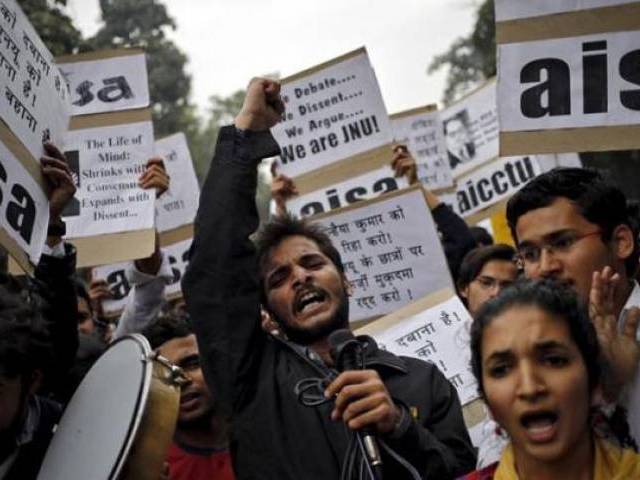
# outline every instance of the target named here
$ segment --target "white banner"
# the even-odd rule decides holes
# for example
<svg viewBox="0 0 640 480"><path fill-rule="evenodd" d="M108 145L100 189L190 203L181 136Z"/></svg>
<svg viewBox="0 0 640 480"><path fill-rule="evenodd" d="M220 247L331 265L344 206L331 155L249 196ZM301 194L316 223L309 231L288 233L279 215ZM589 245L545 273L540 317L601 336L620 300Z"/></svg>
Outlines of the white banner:
<svg viewBox="0 0 640 480"><path fill-rule="evenodd" d="M373 335L379 346L397 355L415 358L432 363L444 374L456 389L462 405L478 398L477 384L469 366L471 354L469 332L472 319L459 298L454 295L448 300L401 321L387 329Z"/></svg>
<svg viewBox="0 0 640 480"><path fill-rule="evenodd" d="M166 169L170 177L170 187L158 201L156 219L158 231L163 232L193 223L198 208L199 194L199 187L186 139L184 133L178 133L155 142L155 154L163 158Z"/></svg>
<svg viewBox="0 0 640 480"><path fill-rule="evenodd" d="M0 226L17 244L27 255L33 264L37 266L46 239L49 220L49 204L45 193L19 161L4 145L0 142ZM11 245L5 245L9 250Z"/></svg>
<svg viewBox="0 0 640 480"><path fill-rule="evenodd" d="M127 54L116 57L59 63L59 68L65 76L71 90L72 115L76 115L100 113L147 107L150 103L145 54L140 53L135 55Z"/></svg>
<svg viewBox="0 0 640 480"><path fill-rule="evenodd" d="M382 194L409 187L406 177L395 177L393 169L389 166L380 168L332 185L328 188L312 192L295 197L287 202L287 211L299 217L305 217L322 213L350 205L358 201L374 198Z"/></svg>
<svg viewBox="0 0 640 480"><path fill-rule="evenodd" d="M63 76L55 65L51 54L44 45L15 0L1 0L0 5L0 94L1 98L0 115L2 119L35 159L39 158L43 152L42 142L49 140L58 145L62 145L62 138L69 122L69 94Z"/></svg>
<svg viewBox="0 0 640 480"><path fill-rule="evenodd" d="M560 154L536 155L535 158L542 172L546 172L556 168L562 167L583 168L583 164L578 153L567 153L565 154Z"/></svg>
<svg viewBox="0 0 640 480"><path fill-rule="evenodd" d="M422 190L414 188L388 198L371 200L363 203L360 207L328 215L318 220L325 227L342 257L345 273L354 289L350 299L350 321L356 321L388 313L427 294L447 287L452 288L452 282L440 241Z"/></svg>
<svg viewBox="0 0 640 480"><path fill-rule="evenodd" d="M496 85L494 81L490 83L442 111L441 115L449 162L453 176L457 177L498 156L499 142L499 130L496 99Z"/></svg>
<svg viewBox="0 0 640 480"><path fill-rule="evenodd" d="M568 38L499 45L499 108L501 131L505 132L627 125L640 125L640 76L638 68L640 61L639 32L619 32Z"/></svg>
<svg viewBox="0 0 640 480"><path fill-rule="evenodd" d="M366 50L354 56L314 71L303 77L283 84L281 93L287 109L282 121L271 130L281 149L278 171L290 177L295 177L338 161L389 143L392 138L390 124L375 74L371 66Z"/></svg>
<svg viewBox="0 0 640 480"><path fill-rule="evenodd" d="M154 226L154 212L155 190L142 190L138 184L138 179L145 169L146 162L152 157L154 145L153 130L151 122L136 123L69 131L65 143L66 156L76 182L77 189L75 197L64 212L68 238L75 238L114 233L148 229Z"/></svg>
<svg viewBox="0 0 640 480"><path fill-rule="evenodd" d="M109 317L119 315L124 309L127 303L129 293L132 287L129 282L126 276L126 272L132 262L123 262L115 264L102 266L93 268L92 273L93 280L103 280L107 282L112 298L101 301L104 314Z"/></svg>
<svg viewBox="0 0 640 480"><path fill-rule="evenodd" d="M165 255L168 255L168 259L173 275L173 280L165 289L165 296L172 298L181 295L181 281L187 268L189 257L188 259L189 250L193 239L188 239L162 248Z"/></svg>
<svg viewBox="0 0 640 480"><path fill-rule="evenodd" d="M524 18L544 16L548 15L604 7L608 7L633 3L638 3L638 0L495 0L495 15L498 22Z"/></svg>
<svg viewBox="0 0 640 480"><path fill-rule="evenodd" d="M502 157L478 170L458 179L456 193L457 212L464 217L474 214L511 196L519 190L532 179L539 175L542 171L534 156L526 156L522 157Z"/></svg>
<svg viewBox="0 0 640 480"><path fill-rule="evenodd" d="M439 111L414 114L390 119L394 135L394 142L406 145L416 161L419 181L431 190L450 187L454 184L448 159L446 144Z"/></svg>

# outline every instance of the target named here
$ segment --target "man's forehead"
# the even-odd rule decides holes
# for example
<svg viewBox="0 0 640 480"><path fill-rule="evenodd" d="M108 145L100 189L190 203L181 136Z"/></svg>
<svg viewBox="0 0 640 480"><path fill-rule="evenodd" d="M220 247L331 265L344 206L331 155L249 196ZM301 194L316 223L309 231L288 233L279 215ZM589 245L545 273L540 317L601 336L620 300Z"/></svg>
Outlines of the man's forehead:
<svg viewBox="0 0 640 480"><path fill-rule="evenodd" d="M194 333L189 335L185 337L174 338L162 344L158 349L159 353L164 357L173 362L177 362L186 357L195 354L199 354L198 347Z"/></svg>
<svg viewBox="0 0 640 480"><path fill-rule="evenodd" d="M565 230L580 230L595 226L583 216L578 206L570 200L564 197L557 197L553 202L546 206L531 210L519 217L516 224L516 232L518 243L545 237L554 233Z"/></svg>

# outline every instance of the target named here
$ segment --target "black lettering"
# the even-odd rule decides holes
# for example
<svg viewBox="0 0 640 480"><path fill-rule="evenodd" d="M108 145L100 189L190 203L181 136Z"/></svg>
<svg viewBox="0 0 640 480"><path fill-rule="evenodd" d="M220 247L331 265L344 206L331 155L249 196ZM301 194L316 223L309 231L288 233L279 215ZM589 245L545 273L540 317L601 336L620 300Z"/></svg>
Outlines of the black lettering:
<svg viewBox="0 0 640 480"><path fill-rule="evenodd" d="M509 180L509 181L513 187L518 187L520 184L515 177L513 170L513 165L510 163L506 163L505 168L505 172L506 170Z"/></svg>
<svg viewBox="0 0 640 480"><path fill-rule="evenodd" d="M491 185L490 180L483 178L478 181L478 192L480 199L484 202L490 201L494 194L490 189ZM485 187L488 187L488 190L485 190Z"/></svg>
<svg viewBox="0 0 640 480"><path fill-rule="evenodd" d="M607 111L608 107L608 82L607 55L602 53L593 55L584 55L583 60L583 91L584 113L602 113ZM606 49L607 45L606 40L602 42L588 42L583 44L583 52Z"/></svg>
<svg viewBox="0 0 640 480"><path fill-rule="evenodd" d="M0 178L5 184L7 180L7 174L5 169L3 165L0 162ZM2 205L3 199L3 192L1 188L0 190L0 205Z"/></svg>
<svg viewBox="0 0 640 480"><path fill-rule="evenodd" d="M84 106L89 103L94 99L94 95L91 91L91 87L93 86L93 82L89 81L82 81L76 88L76 93L80 94L80 99L74 102L72 104L80 107Z"/></svg>
<svg viewBox="0 0 640 480"><path fill-rule="evenodd" d="M629 83L640 86L640 49L629 52L621 58L619 68L621 77ZM640 89L630 89L620 91L620 99L622 104L628 109L637 111L640 110Z"/></svg>
<svg viewBox="0 0 640 480"><path fill-rule="evenodd" d="M538 118L548 115L552 116L567 115L571 113L570 68L565 62L559 59L549 58L534 61L525 65L521 71L520 82L526 83L543 82L522 92L521 101L521 110L523 115L530 118ZM543 69L547 74L547 81L541 82L542 74ZM546 93L548 97L548 104L544 106L542 100Z"/></svg>
<svg viewBox="0 0 640 480"><path fill-rule="evenodd" d="M374 193L378 193L382 194L391 192L399 189L398 184L395 178L389 177L390 178L385 178L378 180L374 183L372 188Z"/></svg>
<svg viewBox="0 0 640 480"><path fill-rule="evenodd" d="M458 201L458 205L460 213L462 214L471 209L471 206L468 198L465 191L462 190L455 193Z"/></svg>
<svg viewBox="0 0 640 480"><path fill-rule="evenodd" d="M324 208L321 202L311 202L301 208L300 213L302 217L310 216L324 212Z"/></svg>
<svg viewBox="0 0 640 480"><path fill-rule="evenodd" d="M355 187L347 192L345 195L346 203L351 204L363 199L362 197L366 196L367 192L366 188L362 187Z"/></svg>
<svg viewBox="0 0 640 480"><path fill-rule="evenodd" d="M18 232L25 242L30 243L36 216L36 207L33 199L25 188L17 184L11 188L11 193L15 201L11 200L8 204L6 214L9 225Z"/></svg>
<svg viewBox="0 0 640 480"><path fill-rule="evenodd" d="M466 186L467 186L471 201L471 203L473 207L477 207L479 204L476 191L475 186L472 181L468 181Z"/></svg>
<svg viewBox="0 0 640 480"><path fill-rule="evenodd" d="M102 81L105 87L100 90L97 95L100 100L107 103L111 103L123 99L128 99L133 98L133 93L125 77L123 76L116 76L118 77L109 78Z"/></svg>
<svg viewBox="0 0 640 480"><path fill-rule="evenodd" d="M129 283L123 270L119 270L110 273L106 278L108 285L109 283L111 293L114 300L120 300L124 298L128 295L131 288Z"/></svg>
<svg viewBox="0 0 640 480"><path fill-rule="evenodd" d="M508 183L504 182L500 182L499 177L504 180L505 174L501 171L497 171L492 174L491 179L494 191L499 195L501 195L507 192L509 188Z"/></svg>
<svg viewBox="0 0 640 480"><path fill-rule="evenodd" d="M341 208L341 203L338 195L336 190L335 189L331 189L331 190L326 191L327 198L329 202L330 208L331 209Z"/></svg>

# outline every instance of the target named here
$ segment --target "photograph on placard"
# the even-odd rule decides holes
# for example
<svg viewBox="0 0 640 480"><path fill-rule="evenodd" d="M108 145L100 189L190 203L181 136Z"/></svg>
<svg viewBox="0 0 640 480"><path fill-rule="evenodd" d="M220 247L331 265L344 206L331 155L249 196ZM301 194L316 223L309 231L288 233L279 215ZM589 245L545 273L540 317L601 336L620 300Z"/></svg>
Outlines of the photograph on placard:
<svg viewBox="0 0 640 480"><path fill-rule="evenodd" d="M366 201L317 217L313 221L323 225L341 255L345 273L353 290L349 300L350 321L352 322L386 314L427 294L453 285L442 246L421 187L413 187Z"/></svg>
<svg viewBox="0 0 640 480"><path fill-rule="evenodd" d="M83 115L149 107L150 100L145 55L141 49L121 49L115 50L100 51L62 57L57 59L58 65L70 87L72 115Z"/></svg>
<svg viewBox="0 0 640 480"><path fill-rule="evenodd" d="M193 165L186 138L183 133L176 133L155 142L155 155L162 158L167 172L171 180L168 190L157 200L156 215L157 228L159 232L165 232L194 222L198 206L200 189Z"/></svg>
<svg viewBox="0 0 640 480"><path fill-rule="evenodd" d="M496 81L490 81L485 85L442 111L440 115L449 164L452 174L455 178L497 157L498 153L498 123L496 97Z"/></svg>
<svg viewBox="0 0 640 480"><path fill-rule="evenodd" d="M293 178L391 142L392 136L389 120L376 77L365 49L363 48L283 80L281 93L285 106L285 112L281 122L272 128L272 132L281 149L277 171Z"/></svg>

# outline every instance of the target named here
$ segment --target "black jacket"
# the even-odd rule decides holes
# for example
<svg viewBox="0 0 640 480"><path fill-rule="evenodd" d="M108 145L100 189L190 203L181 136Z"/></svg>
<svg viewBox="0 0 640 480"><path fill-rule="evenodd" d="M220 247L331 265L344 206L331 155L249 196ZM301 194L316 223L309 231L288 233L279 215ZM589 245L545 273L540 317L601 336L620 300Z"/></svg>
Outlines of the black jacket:
<svg viewBox="0 0 640 480"><path fill-rule="evenodd" d="M202 191L190 261L182 286L198 341L204 372L220 413L232 417L231 450L238 479L338 479L349 436L345 425L330 420L331 403L312 408L301 405L293 391L300 379L320 376L319 368L295 346L269 336L261 330L259 306L260 299L255 250L249 238L258 225L255 197L257 178L257 164L262 158L276 154L279 148L269 133L239 132L232 127L225 127L220 132L215 156ZM425 478L442 480L456 477L474 468L475 456L464 424L456 391L435 366L414 359L402 358L378 350L373 343L368 350L367 364L378 370L392 397L418 415L399 439L386 439L389 445L413 464ZM391 479L410 478L388 457L385 466L385 477Z"/></svg>

